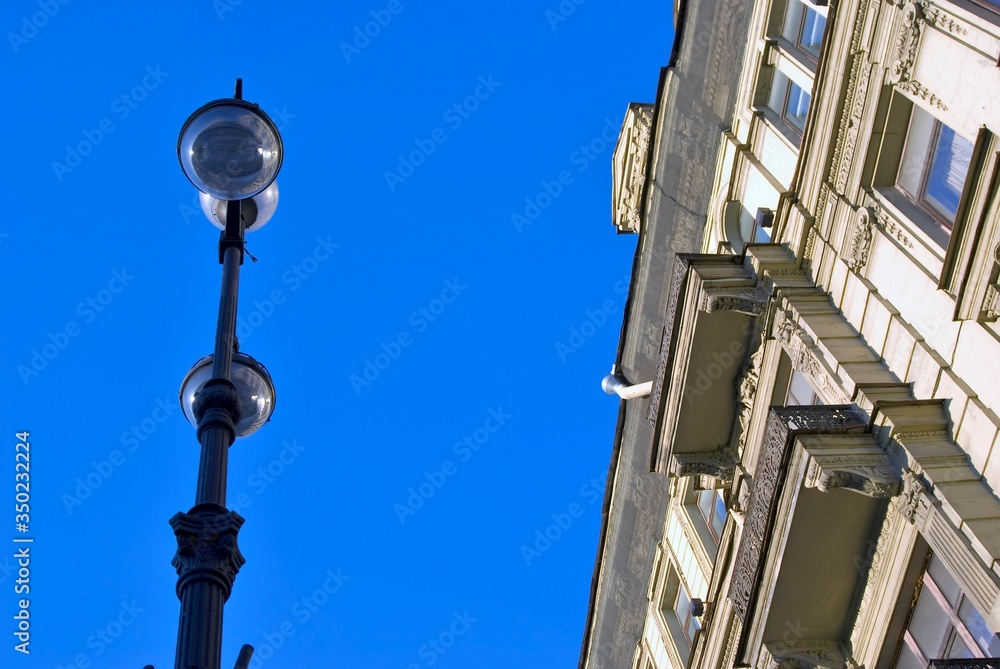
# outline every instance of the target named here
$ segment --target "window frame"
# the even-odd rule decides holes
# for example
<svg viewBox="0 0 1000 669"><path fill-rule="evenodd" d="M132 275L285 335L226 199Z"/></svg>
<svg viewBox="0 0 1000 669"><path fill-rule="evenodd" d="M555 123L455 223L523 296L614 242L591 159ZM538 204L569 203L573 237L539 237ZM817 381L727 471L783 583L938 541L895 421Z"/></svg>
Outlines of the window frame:
<svg viewBox="0 0 1000 669"><path fill-rule="evenodd" d="M786 129L794 135L796 145L800 145L812 105L812 94L801 86L791 77L779 68L774 66L764 106L779 123L781 128ZM808 98L805 113L802 117L802 128L790 120L789 108L793 87L798 88L800 92ZM779 81L779 75L784 81L784 89L780 94L781 99L780 108L771 105L775 91L775 87Z"/></svg>
<svg viewBox="0 0 1000 669"><path fill-rule="evenodd" d="M884 224L877 227L893 230L883 233L930 276L936 277L939 287L966 304L959 304L955 316L960 319L977 318L989 277L980 277L974 273L967 276L970 266L977 263L980 230L994 225L987 218L992 195L991 186L994 171L990 153L1000 151L997 139L987 128L981 128L973 141L973 148L955 218L950 228L941 224L929 210L896 185L913 112L918 107L937 120L941 120L935 110L927 107L900 91L891 88L881 99L878 106L878 129L873 133L870 153L862 177L862 184L867 192L863 204L877 209ZM976 296L962 297L970 280Z"/></svg>
<svg viewBox="0 0 1000 669"><path fill-rule="evenodd" d="M716 549L721 541L721 537L725 529L725 524L728 520L729 514L728 508L723 490L716 488L707 488L699 490L695 490L694 493L695 498L694 505L697 509L697 514L704 523L709 533L714 538ZM717 510L716 499L721 500L723 506L725 510L721 516L722 522L722 527L717 533L714 527L713 520L716 516L715 510ZM710 515L706 515L702 506L702 495L708 493L712 494L711 510Z"/></svg>
<svg viewBox="0 0 1000 669"><path fill-rule="evenodd" d="M959 612L964 603L968 602L981 617L982 616L949 571L947 565L938 558L938 564L956 584L958 591L955 603L949 602L930 570L930 562L936 558L932 551L928 550L914 588L914 593L891 665L891 669L896 669L903 647L907 647L917 660L925 666L929 666L932 660L943 659L953 659L944 657L954 645L956 638L960 639L976 660L991 657L980 646L965 622L961 618ZM913 614L922 598L928 595L933 598L948 619L944 635L933 657L928 657L920 647L919 642L910 630Z"/></svg>
<svg viewBox="0 0 1000 669"><path fill-rule="evenodd" d="M686 595L689 602L693 599L677 568L671 561L666 564L667 572L658 608L661 619L667 631L666 641L672 644L682 660L686 663L689 659L702 626L700 621L690 613L693 607L689 606L684 621L678 614L676 610L678 600L682 591ZM688 638L687 626L693 620L696 626L694 633Z"/></svg>
<svg viewBox="0 0 1000 669"><path fill-rule="evenodd" d="M688 652L694 647L697 632L701 630L701 622L692 614L693 608L692 603L693 599L684 584L679 580L671 611L676 620L680 634L686 643ZM682 612L678 612L678 607L681 603L681 597L682 593L687 601L686 611ZM689 636L688 627L693 623L695 625L694 630Z"/></svg>
<svg viewBox="0 0 1000 669"><path fill-rule="evenodd" d="M975 158L975 140L970 140L929 112L918 105L914 104L907 125L907 129L901 152L894 187L915 204L935 222L947 231L949 238L953 233L962 209L962 202L970 180ZM938 144L942 131L946 128L969 144L969 162L966 167L954 217L949 219L928 195L928 187L939 149ZM912 194L900 181L900 173L904 170L906 158L915 138L912 131L917 114L925 114L932 123L930 137L919 164L921 172L917 192Z"/></svg>
<svg viewBox="0 0 1000 669"><path fill-rule="evenodd" d="M814 70L818 64L819 53L822 49L822 45L826 38L826 25L828 17L825 13L818 10L818 5L808 0L787 0L782 16L779 33L780 37L806 59ZM815 54L802 46L802 42L807 16L810 11L824 21L823 35L818 43ZM794 2L802 7L798 22L794 32L794 40L790 40L786 35L786 28Z"/></svg>

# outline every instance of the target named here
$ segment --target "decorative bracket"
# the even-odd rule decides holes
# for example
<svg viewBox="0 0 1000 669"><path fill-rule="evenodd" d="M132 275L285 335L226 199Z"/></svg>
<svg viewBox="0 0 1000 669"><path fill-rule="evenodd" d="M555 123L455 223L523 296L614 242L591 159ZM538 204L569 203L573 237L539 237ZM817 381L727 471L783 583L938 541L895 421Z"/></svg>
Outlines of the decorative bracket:
<svg viewBox="0 0 1000 669"><path fill-rule="evenodd" d="M803 483L805 487L827 492L833 488L845 488L873 498L887 498L896 496L901 490L900 475L887 456L876 444L870 434L861 435L813 436L799 441L809 458L809 462Z"/></svg>
<svg viewBox="0 0 1000 669"><path fill-rule="evenodd" d="M704 312L709 313L717 311L733 311L756 317L762 315L766 309L771 295L770 287L763 284L758 286L726 287L713 287L705 284L702 300L699 309Z"/></svg>
<svg viewBox="0 0 1000 669"><path fill-rule="evenodd" d="M671 458L670 475L677 477L681 477L694 475L709 476L724 482L731 482L735 473L737 462L731 450L725 446L721 446L713 451L704 452L672 454Z"/></svg>

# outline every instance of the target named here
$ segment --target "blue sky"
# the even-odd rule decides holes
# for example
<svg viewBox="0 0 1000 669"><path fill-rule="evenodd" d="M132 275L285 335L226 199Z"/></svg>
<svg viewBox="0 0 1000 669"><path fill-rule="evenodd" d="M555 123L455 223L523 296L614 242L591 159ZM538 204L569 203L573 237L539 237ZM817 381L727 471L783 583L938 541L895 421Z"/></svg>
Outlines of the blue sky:
<svg viewBox="0 0 1000 669"><path fill-rule="evenodd" d="M277 5L254 0L167 4L18 0L4 7L3 87L8 98L8 212L0 226L0 253L7 271L3 412L7 443L0 503L9 526L0 536L0 610L5 623L0 664L13 667L172 667L178 614L170 516L193 505L199 445L177 406L177 388L191 364L212 350L218 296L217 232L203 217L176 159L177 132L190 113L207 101L232 95L235 77L244 78L244 96L272 114L286 142L279 209L267 227L248 236L248 250L260 260L243 266L240 309L242 349L268 365L279 393L273 420L230 452L229 504L247 519L238 539L246 560L226 609L224 666L232 666L241 643L256 645L255 667L574 667L580 650L618 404L598 387L614 358L636 237L616 235L610 221L611 153L628 102L653 100L658 71L669 57L673 23L669 3L541 0L504 5L396 1ZM15 449L20 430L31 433L29 532L15 532ZM30 538L30 594L16 595L15 537ZM30 656L14 651L14 616L21 598L30 600Z"/></svg>

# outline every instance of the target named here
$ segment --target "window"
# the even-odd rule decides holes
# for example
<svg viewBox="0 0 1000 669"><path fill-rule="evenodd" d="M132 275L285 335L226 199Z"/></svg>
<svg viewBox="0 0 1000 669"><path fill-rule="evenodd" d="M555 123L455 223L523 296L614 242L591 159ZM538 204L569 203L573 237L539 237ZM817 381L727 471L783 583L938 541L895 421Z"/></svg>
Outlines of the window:
<svg viewBox="0 0 1000 669"><path fill-rule="evenodd" d="M925 669L932 659L960 659L994 657L1000 656L1000 637L991 630L983 617L967 598L956 581L936 556L931 556L918 587L919 594L909 615L900 645L896 669Z"/></svg>
<svg viewBox="0 0 1000 669"><path fill-rule="evenodd" d="M739 231L741 240L747 240L758 243L766 243L770 242L770 228L766 228L756 225L756 218L753 212L751 212L745 207L741 205L739 215Z"/></svg>
<svg viewBox="0 0 1000 669"><path fill-rule="evenodd" d="M675 567L670 566L661 600L661 612L673 645L685 663L687 662L694 640L696 632L701 628L700 620L693 615L692 600Z"/></svg>
<svg viewBox="0 0 1000 669"><path fill-rule="evenodd" d="M963 189L969 170L974 144L942 123L918 106L914 106L910 121L896 182L897 187L908 197L929 213L939 224L950 230L954 223Z"/></svg>
<svg viewBox="0 0 1000 669"><path fill-rule="evenodd" d="M804 129L810 102L810 95L778 69L774 69L767 107L773 112L797 135L801 136Z"/></svg>
<svg viewBox="0 0 1000 669"><path fill-rule="evenodd" d="M725 522L727 514L726 505L720 490L714 489L702 490L697 492L697 505L701 515L715 540L719 541Z"/></svg>
<svg viewBox="0 0 1000 669"><path fill-rule="evenodd" d="M815 8L798 0L788 0L782 31L782 37L792 44L810 59L815 62L818 58L826 24L826 17L817 12Z"/></svg>
<svg viewBox="0 0 1000 669"><path fill-rule="evenodd" d="M821 399L805 375L796 370L792 372L785 403L786 406L805 406L823 404Z"/></svg>
<svg viewBox="0 0 1000 669"><path fill-rule="evenodd" d="M678 583L677 593L672 610L677 620L678 625L689 650L693 645L695 633L701 626L699 620L692 615L693 607L689 596L683 584Z"/></svg>

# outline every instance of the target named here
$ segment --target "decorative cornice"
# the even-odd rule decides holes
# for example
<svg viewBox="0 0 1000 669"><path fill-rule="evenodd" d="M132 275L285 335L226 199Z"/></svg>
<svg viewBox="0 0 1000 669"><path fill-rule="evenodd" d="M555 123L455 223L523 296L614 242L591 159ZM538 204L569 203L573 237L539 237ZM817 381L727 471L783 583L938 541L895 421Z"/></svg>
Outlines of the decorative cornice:
<svg viewBox="0 0 1000 669"><path fill-rule="evenodd" d="M639 232L641 225L641 199L646 177L647 156L649 151L652 119L652 106L634 103L629 106L614 157L614 223L620 232Z"/></svg>

